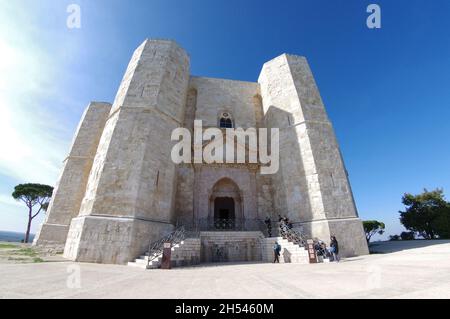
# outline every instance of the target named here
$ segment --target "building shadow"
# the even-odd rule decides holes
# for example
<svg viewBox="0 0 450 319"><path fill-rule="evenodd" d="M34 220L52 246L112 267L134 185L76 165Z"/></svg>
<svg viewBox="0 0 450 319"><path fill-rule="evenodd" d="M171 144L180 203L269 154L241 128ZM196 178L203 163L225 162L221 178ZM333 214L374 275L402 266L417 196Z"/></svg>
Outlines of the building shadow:
<svg viewBox="0 0 450 319"><path fill-rule="evenodd" d="M283 259L285 263L291 263L291 254L287 249L283 249Z"/></svg>
<svg viewBox="0 0 450 319"><path fill-rule="evenodd" d="M374 242L369 245L369 250L371 254L378 254L393 253L401 251L422 248L438 245L450 244L450 240L400 240L398 241L384 241Z"/></svg>

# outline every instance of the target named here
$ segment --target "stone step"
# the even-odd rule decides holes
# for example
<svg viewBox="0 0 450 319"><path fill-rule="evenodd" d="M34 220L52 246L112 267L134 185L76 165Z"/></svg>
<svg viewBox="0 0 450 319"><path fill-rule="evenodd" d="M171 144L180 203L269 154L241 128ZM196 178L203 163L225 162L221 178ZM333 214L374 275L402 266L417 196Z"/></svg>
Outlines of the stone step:
<svg viewBox="0 0 450 319"><path fill-rule="evenodd" d="M283 247L282 245L281 250L284 251L282 250L297 251L308 251L302 247ZM268 251L273 252L273 248L271 247L269 248L264 248L265 251Z"/></svg>
<svg viewBox="0 0 450 319"><path fill-rule="evenodd" d="M137 259L133 262L140 265L145 265L149 264L152 265L156 265L161 263L161 259L163 258L157 258L159 259L155 259L149 262L148 260L142 259Z"/></svg>
<svg viewBox="0 0 450 319"><path fill-rule="evenodd" d="M157 268L157 267L150 265L144 264L140 264L133 262L128 262L128 266L129 266L142 269L152 269Z"/></svg>
<svg viewBox="0 0 450 319"><path fill-rule="evenodd" d="M289 254L304 255L308 255L308 251L304 250L292 250L284 249L286 250L281 250L280 254L281 253L282 254L286 252L291 253ZM274 253L274 251L272 250L268 250L264 252L261 252L267 255L273 255Z"/></svg>
<svg viewBox="0 0 450 319"><path fill-rule="evenodd" d="M200 239L196 238L188 238L178 244L174 245L171 249L172 253L171 256L171 263L172 267L185 266L200 262L200 252L201 244ZM134 267L145 269L152 269L161 267L162 257L162 253L158 254L154 254L150 257L153 257L151 261L149 262L148 252L141 256L133 262L129 262L128 265Z"/></svg>
<svg viewBox="0 0 450 319"><path fill-rule="evenodd" d="M271 238L266 238L262 243L262 256L263 260L269 261L273 261L274 256L273 253L273 247L276 241L281 247L280 263L288 263L305 264L309 264L309 257L308 252L304 247L289 241L281 237L273 237Z"/></svg>
<svg viewBox="0 0 450 319"><path fill-rule="evenodd" d="M149 257L145 255L146 256L142 255L144 256L140 256L137 260L144 260L148 261ZM158 260L162 258L162 256L160 256L153 259L154 260Z"/></svg>

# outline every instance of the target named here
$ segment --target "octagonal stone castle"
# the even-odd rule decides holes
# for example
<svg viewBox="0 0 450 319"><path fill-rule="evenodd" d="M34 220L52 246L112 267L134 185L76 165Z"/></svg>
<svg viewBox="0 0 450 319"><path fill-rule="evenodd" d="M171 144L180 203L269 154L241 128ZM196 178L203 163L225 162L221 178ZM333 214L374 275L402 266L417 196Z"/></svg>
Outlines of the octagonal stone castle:
<svg viewBox="0 0 450 319"><path fill-rule="evenodd" d="M155 241L174 230L175 225L205 225L200 249L207 251L211 245L227 247L227 241L223 237L213 237L217 227L205 221L222 219L235 221L227 230L228 239L249 237L232 245L236 251L244 249L246 254L258 244L254 241L248 246L256 229L239 228L234 229L234 225L260 225L268 217L277 222L279 216L287 216L292 222L295 229L300 229L307 237L329 240L331 234L338 238L341 256L367 255L368 250L361 221L358 217L347 174L336 139L311 71L304 57L284 54L264 64L258 82L249 82L190 76L190 59L187 53L172 40L146 40L134 52L113 104L96 102L90 103L82 117L53 195L46 218L33 244L64 248L64 256L74 261L124 264L147 251L149 242ZM194 130L194 120L203 120L203 127L280 128L280 163L278 172L271 175L261 175L257 164L174 164L171 158L171 133L177 126ZM207 253L202 252L202 260L209 261ZM260 255L250 252L254 259L261 260Z"/></svg>

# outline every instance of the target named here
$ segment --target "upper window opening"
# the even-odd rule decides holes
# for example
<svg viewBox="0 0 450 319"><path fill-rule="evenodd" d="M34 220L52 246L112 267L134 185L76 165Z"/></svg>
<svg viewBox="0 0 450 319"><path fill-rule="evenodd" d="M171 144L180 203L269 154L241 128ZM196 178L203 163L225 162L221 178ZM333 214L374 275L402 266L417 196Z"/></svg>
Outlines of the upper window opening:
<svg viewBox="0 0 450 319"><path fill-rule="evenodd" d="M222 113L220 119L219 124L220 128L233 128L233 123L231 117L229 113Z"/></svg>
<svg viewBox="0 0 450 319"><path fill-rule="evenodd" d="M233 127L231 119L229 119L221 118L220 123L220 128L231 128Z"/></svg>

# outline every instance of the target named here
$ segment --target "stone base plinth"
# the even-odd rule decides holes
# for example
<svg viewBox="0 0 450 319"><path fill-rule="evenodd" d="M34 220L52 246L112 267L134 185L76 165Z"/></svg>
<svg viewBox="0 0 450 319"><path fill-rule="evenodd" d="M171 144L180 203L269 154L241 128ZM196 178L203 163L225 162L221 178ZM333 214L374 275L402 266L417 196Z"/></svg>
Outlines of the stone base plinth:
<svg viewBox="0 0 450 319"><path fill-rule="evenodd" d="M112 264L125 264L148 250L149 243L159 239L173 230L173 224L129 218L102 216L81 216L73 219L70 227L64 252L64 257L79 262L90 262Z"/></svg>
<svg viewBox="0 0 450 319"><path fill-rule="evenodd" d="M340 219L323 220L301 223L302 230L309 238L317 238L324 241L328 247L330 240L330 236L334 235L339 243L339 255L342 257L350 257L369 254L368 247L361 221L359 218L344 218Z"/></svg>
<svg viewBox="0 0 450 319"><path fill-rule="evenodd" d="M209 231L200 233L201 245L201 262L233 262L256 261L262 261L261 250L261 241L263 238L263 234L258 231Z"/></svg>
<svg viewBox="0 0 450 319"><path fill-rule="evenodd" d="M67 225L54 224L44 223L41 227L33 242L33 246L47 247L52 248L56 250L61 251L64 249L67 236L69 230L69 226Z"/></svg>

